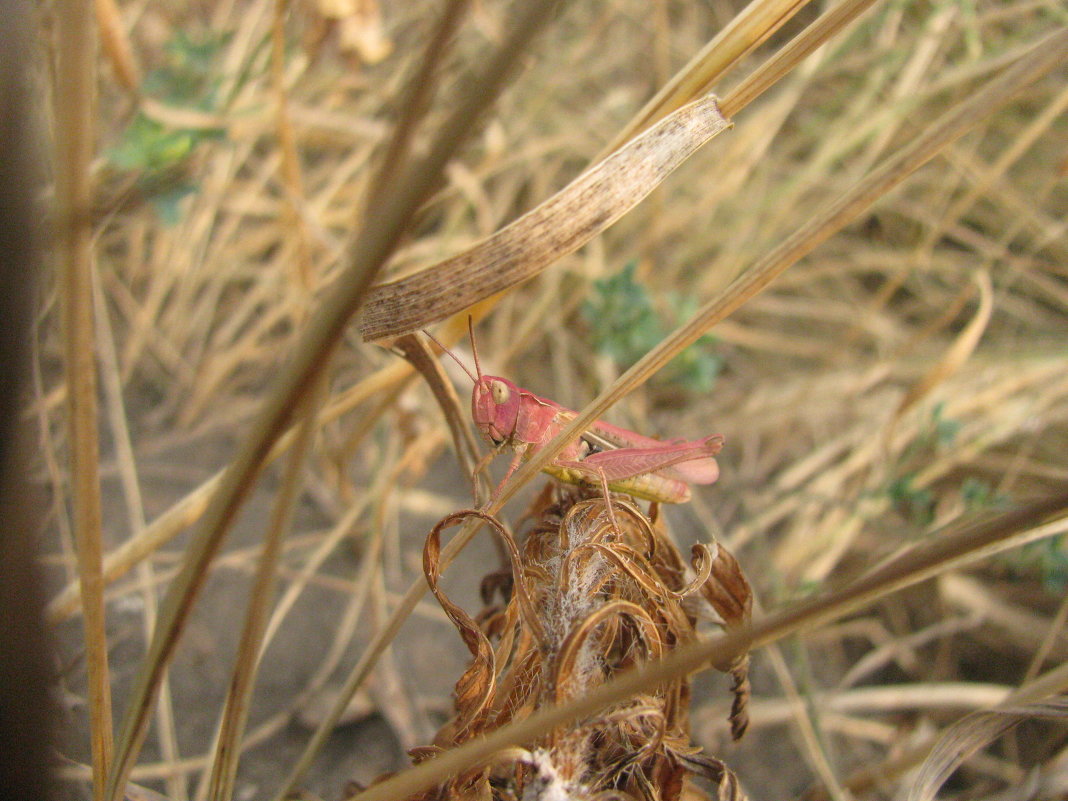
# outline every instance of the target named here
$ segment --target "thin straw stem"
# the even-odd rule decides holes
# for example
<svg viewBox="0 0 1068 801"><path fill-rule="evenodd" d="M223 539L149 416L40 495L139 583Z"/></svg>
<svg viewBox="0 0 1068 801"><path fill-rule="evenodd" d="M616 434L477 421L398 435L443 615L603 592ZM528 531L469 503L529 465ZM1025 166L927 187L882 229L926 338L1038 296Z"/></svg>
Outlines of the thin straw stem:
<svg viewBox="0 0 1068 801"><path fill-rule="evenodd" d="M269 528L257 566L248 602L243 630L222 717L209 786L209 796L216 801L224 801L233 797L242 735L246 726L270 611L276 584L278 563L284 538L290 527L293 513L301 488L301 478L308 449L313 437L319 391L310 395L304 404L304 417L298 427L297 441L288 455L280 489L275 498Z"/></svg>
<svg viewBox="0 0 1068 801"><path fill-rule="evenodd" d="M93 144L92 100L95 88L94 25L88 0L73 0L56 8L56 79L55 98L56 200L61 281L59 289L62 310L64 355L67 387L73 521L81 586L89 693L94 799L102 799L112 756L112 716L102 572L102 517L99 491L97 411L92 290L92 244L89 217L91 194L89 168Z"/></svg>
<svg viewBox="0 0 1068 801"><path fill-rule="evenodd" d="M735 65L768 38L807 4L809 0L753 0L673 77L617 135L604 151L611 152L640 132L692 99L705 93ZM731 117L730 113L724 110L724 116Z"/></svg>

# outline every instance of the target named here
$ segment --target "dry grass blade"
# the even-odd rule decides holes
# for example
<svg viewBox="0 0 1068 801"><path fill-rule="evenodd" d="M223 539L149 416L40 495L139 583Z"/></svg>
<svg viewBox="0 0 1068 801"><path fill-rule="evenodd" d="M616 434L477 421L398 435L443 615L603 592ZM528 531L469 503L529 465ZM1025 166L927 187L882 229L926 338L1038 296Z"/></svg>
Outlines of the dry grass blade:
<svg viewBox="0 0 1068 801"><path fill-rule="evenodd" d="M288 4L287 0L275 0L271 34L271 78L275 95L275 108L277 135L281 156L280 168L283 185L287 187L285 213L287 226L296 240L296 254L294 267L295 279L293 283L297 290L297 295L303 300L314 284L309 249L308 236L300 216L300 204L306 203L303 177L300 165L298 148L292 124L288 93L285 82L285 15Z"/></svg>
<svg viewBox="0 0 1068 801"><path fill-rule="evenodd" d="M294 509L301 486L301 476L309 445L313 437L318 402L321 389L305 401L302 419L298 426L297 441L289 453L280 489L276 496L269 526L256 569L254 582L249 596L244 625L220 724L209 786L209 797L217 801L233 798L241 741L247 722L252 694L265 639L271 602L274 598L278 564L282 543L290 527Z"/></svg>
<svg viewBox="0 0 1068 801"><path fill-rule="evenodd" d="M96 20L99 28L101 45L111 64L115 74L123 88L134 97L139 93L141 82L141 70L135 56L118 7L115 0L95 0L94 5Z"/></svg>
<svg viewBox="0 0 1068 801"><path fill-rule="evenodd" d="M445 418L452 437L455 452L460 460L464 473L472 477L473 487L473 496L477 498L479 477L476 473L476 466L479 460L479 450L453 384L449 381L439 361L433 358L425 340L416 335L406 335L397 339L393 347L402 353L404 357L421 375L434 395Z"/></svg>
<svg viewBox="0 0 1068 801"><path fill-rule="evenodd" d="M725 114L730 117L746 107L784 76L792 71L800 62L858 18L874 4L875 0L844 0L826 11L793 40L787 44L757 70L748 76L724 98L722 105Z"/></svg>
<svg viewBox="0 0 1068 801"><path fill-rule="evenodd" d="M606 149L614 150L633 136L694 97L704 93L733 66L762 43L806 5L808 0L753 0L667 83L626 126Z"/></svg>
<svg viewBox="0 0 1068 801"><path fill-rule="evenodd" d="M400 115L393 130L393 134L381 157L380 165L376 174L370 182L368 208L372 208L409 159L412 138L426 113L441 76L439 66L450 50L458 27L470 4L470 0L448 0L431 37L418 64L418 71L411 76L400 100Z"/></svg>
<svg viewBox="0 0 1068 801"><path fill-rule="evenodd" d="M921 764L930 755L933 743L929 742L924 745L905 752L884 763L865 768L849 780L848 787L854 793L863 793L876 786ZM1064 692L1068 687L1068 664L1063 664L1040 677L1023 685L999 703L999 708L1005 708L1025 706ZM826 797L817 792L811 795L812 800ZM961 692L959 687L954 694Z"/></svg>
<svg viewBox="0 0 1068 801"><path fill-rule="evenodd" d="M689 156L731 124L720 114L716 99L711 94L684 107L585 172L558 193L490 237L466 251L403 279L377 287L370 295L359 323L364 340L373 341L408 333L433 324L532 277L558 259L578 249L633 208Z"/></svg>
<svg viewBox="0 0 1068 801"><path fill-rule="evenodd" d="M580 412L562 432L535 453L516 473L491 511L498 509L561 452L564 446L587 428L617 401L649 378L683 350L694 343L711 328L769 285L774 279L845 226L952 142L1007 103L1022 89L1056 68L1068 55L1068 29L1062 28L1035 45L1014 64L1006 68L983 88L932 123L925 131L822 211L734 281L718 296L701 307L689 322L681 326L628 370Z"/></svg>
<svg viewBox="0 0 1068 801"><path fill-rule="evenodd" d="M414 217L414 213L439 183L444 166L471 132L472 123L503 88L525 46L551 17L552 0L530 4L499 52L470 85L441 130L428 155L404 175L382 201L379 214L361 232L354 245L348 267L296 346L295 354L275 379L256 421L222 480L206 511L202 525L189 548L181 572L170 587L161 607L160 623L137 677L120 735L114 770L110 772L107 793L109 801L118 801L145 736L149 716L163 675L211 562L232 519L248 493L274 443L282 435L294 410L322 372L324 355L335 346L375 276Z"/></svg>
<svg viewBox="0 0 1068 801"><path fill-rule="evenodd" d="M145 528L144 509L134 450L129 429L113 332L103 291L100 285L98 271L93 271L94 306L96 317L100 371L111 432L119 462L120 477L129 530L135 532ZM157 713L157 729L162 755L167 761L176 762L180 759L170 682L164 678ZM155 589L155 572L151 564L143 561L139 566L145 637L146 641L150 640L156 624L158 605ZM183 799L187 796L184 777L177 775L168 778L167 794L173 799ZM104 581L107 581L106 571L102 570Z"/></svg>
<svg viewBox="0 0 1068 801"><path fill-rule="evenodd" d="M1013 705L972 714L963 718L944 732L917 775L908 797L909 801L932 801L945 782L967 758L999 737L1027 720L1043 719L1063 723L1068 722L1068 697L1059 697L1024 705Z"/></svg>
<svg viewBox="0 0 1068 801"><path fill-rule="evenodd" d="M725 634L712 640L682 646L657 663L626 671L608 682L589 689L586 694L560 706L544 707L529 717L508 724L382 782L353 797L353 801L393 801L416 794L489 761L496 753L530 742L550 731L647 691L652 687L680 678L709 664L732 660L749 648L767 644L804 629L814 627L853 611L875 599L924 580L973 555L986 553L993 545L1040 526L1050 519L1068 515L1068 492L1061 493L934 540L836 592L756 620L746 631Z"/></svg>
<svg viewBox="0 0 1068 801"><path fill-rule="evenodd" d="M89 174L94 134L91 102L95 72L92 19L87 0L65 4L57 12L55 116L56 120L56 196L59 251L62 279L59 292L62 308L74 516L73 526L77 543L89 683L94 799L102 799L112 759L113 742L111 696L102 576L102 519L98 465L99 453L94 342L92 271L92 243L88 217L92 199Z"/></svg>
<svg viewBox="0 0 1068 801"><path fill-rule="evenodd" d="M973 353L989 322L993 309L993 290L989 274L983 270L974 276L979 292L979 304L974 316L964 328L942 358L903 397L888 427L887 436L889 437L896 422L907 410L932 391L932 389L961 367Z"/></svg>

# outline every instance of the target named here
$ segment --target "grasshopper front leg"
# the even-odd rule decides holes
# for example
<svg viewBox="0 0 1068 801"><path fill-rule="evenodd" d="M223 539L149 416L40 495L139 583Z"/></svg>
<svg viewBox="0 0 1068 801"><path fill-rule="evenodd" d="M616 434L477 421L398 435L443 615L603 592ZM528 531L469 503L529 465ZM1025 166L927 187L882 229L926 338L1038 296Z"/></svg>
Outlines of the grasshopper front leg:
<svg viewBox="0 0 1068 801"><path fill-rule="evenodd" d="M513 445L514 454L505 475L495 489L489 502L494 503L499 497L504 487L531 450L533 443L517 443ZM607 513L612 527L619 531L612 508L609 484L609 480L605 472L596 465L589 467L583 467L583 472L589 476L597 479L602 489L605 501ZM555 460L550 466L573 464L567 461ZM502 449L499 447L488 455L487 459L491 459ZM574 462L578 465L585 465L581 462Z"/></svg>
<svg viewBox="0 0 1068 801"><path fill-rule="evenodd" d="M523 461L526 455L529 445L525 443L515 445L513 457L505 475L495 488L488 503L492 504L496 502L502 492L504 487ZM483 468L490 461L501 452L502 447L498 446L485 457L480 464Z"/></svg>

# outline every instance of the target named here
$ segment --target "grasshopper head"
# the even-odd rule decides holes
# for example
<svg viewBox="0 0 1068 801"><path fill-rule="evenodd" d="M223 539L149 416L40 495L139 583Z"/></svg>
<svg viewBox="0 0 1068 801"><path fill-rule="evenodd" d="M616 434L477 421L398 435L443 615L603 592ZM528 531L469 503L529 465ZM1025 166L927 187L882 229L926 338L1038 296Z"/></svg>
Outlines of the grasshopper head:
<svg viewBox="0 0 1068 801"><path fill-rule="evenodd" d="M472 418L484 436L494 444L499 445L511 439L516 429L521 400L520 391L516 385L506 379L488 375L479 377L474 386L472 397Z"/></svg>

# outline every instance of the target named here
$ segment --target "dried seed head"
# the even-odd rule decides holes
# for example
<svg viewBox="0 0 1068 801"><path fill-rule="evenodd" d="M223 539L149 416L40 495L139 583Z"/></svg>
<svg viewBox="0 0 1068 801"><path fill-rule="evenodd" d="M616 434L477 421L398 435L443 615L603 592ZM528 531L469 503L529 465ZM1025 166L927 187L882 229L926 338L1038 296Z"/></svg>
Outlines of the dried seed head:
<svg viewBox="0 0 1068 801"><path fill-rule="evenodd" d="M700 596L730 628L747 622L752 595L737 563L724 548L714 544L695 547L689 569L659 520L654 525L634 504L612 498L612 514L602 493L571 487L557 491L555 498L541 497L521 547L498 521L480 512L461 512L444 520L430 533L424 553L424 567L429 585L472 653L472 662L456 685L456 716L435 741L444 748L534 712L540 707L581 695L625 668L663 656L669 650L696 637L696 616L686 608ZM681 679L545 735L530 752L518 750L494 764L492 779L485 769L454 778L432 798L450 801L471 798L517 801L610 801L632 799L679 801L690 775L697 773L714 780L723 799L743 799L735 777L717 760L702 756L691 743L688 722L689 682ZM488 522L511 554L511 572L489 574L482 584L483 598L488 607L476 620L451 602L438 587L439 531L472 514ZM735 700L730 722L737 737L745 730L748 693L746 656L722 667L733 675ZM701 796L694 788L688 788L689 797Z"/></svg>

